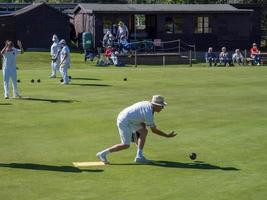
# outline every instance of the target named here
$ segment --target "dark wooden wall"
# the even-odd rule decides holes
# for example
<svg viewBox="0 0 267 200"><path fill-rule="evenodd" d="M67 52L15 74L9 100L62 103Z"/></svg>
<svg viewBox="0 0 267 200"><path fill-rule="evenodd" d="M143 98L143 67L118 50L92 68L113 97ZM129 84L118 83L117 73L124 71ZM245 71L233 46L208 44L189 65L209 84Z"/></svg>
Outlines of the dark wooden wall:
<svg viewBox="0 0 267 200"><path fill-rule="evenodd" d="M21 40L25 49L30 48L50 48L52 42L51 40L54 33L58 35L59 39L65 39L68 43L70 40L70 25L69 18L65 15L45 4L30 10L27 12L16 15L4 16L0 17L0 26L2 26L1 24L6 24L4 28L1 27L0 32L0 39L1 45L7 39L15 41L17 40Z"/></svg>
<svg viewBox="0 0 267 200"><path fill-rule="evenodd" d="M4 45L6 40L10 40L14 42L16 39L16 30L15 19L10 16L5 16L7 17L0 17L0 49L1 47L1 50Z"/></svg>
<svg viewBox="0 0 267 200"><path fill-rule="evenodd" d="M23 14L16 16L17 38L22 40L25 47L28 48L46 48L50 46L52 37L54 33L58 35L59 39L65 39L68 43L70 40L70 27L69 20L67 17L53 9L46 6L42 6Z"/></svg>

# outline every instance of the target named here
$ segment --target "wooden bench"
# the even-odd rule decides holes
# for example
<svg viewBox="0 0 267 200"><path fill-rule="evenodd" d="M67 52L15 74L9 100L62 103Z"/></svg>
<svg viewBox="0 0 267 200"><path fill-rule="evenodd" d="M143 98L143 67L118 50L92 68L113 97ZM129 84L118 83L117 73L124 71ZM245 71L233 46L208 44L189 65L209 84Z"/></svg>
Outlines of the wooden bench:
<svg viewBox="0 0 267 200"><path fill-rule="evenodd" d="M255 60L249 57L245 59L245 64L248 65L253 65L253 62Z"/></svg>
<svg viewBox="0 0 267 200"><path fill-rule="evenodd" d="M261 65L260 63L261 67L263 65L267 65L267 52L263 52L256 54L259 55L261 58ZM253 59L249 57L245 59L247 66L248 64L253 65L253 63L254 59Z"/></svg>

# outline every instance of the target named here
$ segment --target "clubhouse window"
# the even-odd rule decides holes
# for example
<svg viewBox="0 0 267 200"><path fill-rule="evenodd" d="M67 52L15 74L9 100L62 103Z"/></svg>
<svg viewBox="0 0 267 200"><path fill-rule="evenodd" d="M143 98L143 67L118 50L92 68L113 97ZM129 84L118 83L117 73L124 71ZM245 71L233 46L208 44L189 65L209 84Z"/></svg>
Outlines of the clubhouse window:
<svg viewBox="0 0 267 200"><path fill-rule="evenodd" d="M112 21L110 19L106 18L104 18L103 21L103 34L105 34L108 30L112 30Z"/></svg>
<svg viewBox="0 0 267 200"><path fill-rule="evenodd" d="M135 25L137 30L145 30L146 28L146 19L144 14L136 14L135 17Z"/></svg>
<svg viewBox="0 0 267 200"><path fill-rule="evenodd" d="M178 16L169 16L171 17L166 17L165 20L165 33L169 34L173 34L182 33L182 17Z"/></svg>
<svg viewBox="0 0 267 200"><path fill-rule="evenodd" d="M210 17L204 16L199 17L201 16L197 17L195 25L195 33L201 33L203 34L208 33L212 33L212 30L210 21Z"/></svg>

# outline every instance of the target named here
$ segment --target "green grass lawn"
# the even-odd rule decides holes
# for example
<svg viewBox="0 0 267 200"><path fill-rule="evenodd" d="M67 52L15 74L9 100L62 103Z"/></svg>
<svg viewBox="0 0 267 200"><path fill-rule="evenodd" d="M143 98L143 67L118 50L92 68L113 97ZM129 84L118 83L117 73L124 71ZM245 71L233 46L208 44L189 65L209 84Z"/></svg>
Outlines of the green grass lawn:
<svg viewBox="0 0 267 200"><path fill-rule="evenodd" d="M267 195L267 86L267 67L223 67L213 68L196 66L175 66L159 67L147 66L118 68L114 67L95 67L89 63L83 64L83 54L72 54L72 65L69 72L73 78L71 84L67 86L60 85L59 79L49 79L50 66L48 53L26 53L18 58L18 77L21 81L18 86L21 94L26 99L0 99L0 200L42 200L46 199L65 200L83 199L136 200L177 200L265 200ZM97 161L95 154L104 148L120 142L116 125L116 117L122 109L138 101L150 99L153 94L162 94L169 105L160 113L155 114L156 125L166 131L176 130L178 134L176 138L165 138L149 133L144 152L148 158L157 161L152 165L134 165L136 149L134 145L129 149L109 156L112 165L79 169L72 166L72 161ZM190 152L196 152L198 156L197 161L191 161L188 156ZM0 93L3 97L3 84L1 75ZM42 83L31 83L30 79L40 79ZM129 81L122 81L126 76Z"/></svg>

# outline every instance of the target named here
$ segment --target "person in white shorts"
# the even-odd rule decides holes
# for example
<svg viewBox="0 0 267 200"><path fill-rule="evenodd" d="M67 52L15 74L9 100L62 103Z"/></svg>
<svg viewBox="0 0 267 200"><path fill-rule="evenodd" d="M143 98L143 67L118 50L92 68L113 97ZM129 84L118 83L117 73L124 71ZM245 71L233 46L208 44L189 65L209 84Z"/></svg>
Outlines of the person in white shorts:
<svg viewBox="0 0 267 200"><path fill-rule="evenodd" d="M16 59L17 55L24 52L22 45L23 44L19 41L17 41L17 45L19 46L19 49L15 48L13 42L8 40L7 40L4 47L1 51L0 53L3 57L3 62L2 69L3 73L4 89L4 97L5 99L9 99L9 82L10 78L12 79L13 93L13 97L15 98L19 98L21 97L18 92L17 87L17 78L16 63Z"/></svg>
<svg viewBox="0 0 267 200"><path fill-rule="evenodd" d="M166 133L157 128L154 122L154 112L161 112L161 111L167 103L165 102L163 97L159 95L154 95L151 101L144 101L136 103L125 109L119 113L117 120L117 125L121 139L121 143L113 146L102 151L97 153L96 155L100 160L106 164L109 164L107 157L108 154L126 149L130 147L131 138L133 133L138 133L139 136L137 140L137 154L135 158L135 163L147 163L151 162L143 156L143 150L148 132L146 127L150 127L151 131L156 134L165 137L173 137L177 134L173 131L169 133Z"/></svg>

